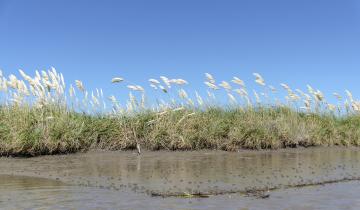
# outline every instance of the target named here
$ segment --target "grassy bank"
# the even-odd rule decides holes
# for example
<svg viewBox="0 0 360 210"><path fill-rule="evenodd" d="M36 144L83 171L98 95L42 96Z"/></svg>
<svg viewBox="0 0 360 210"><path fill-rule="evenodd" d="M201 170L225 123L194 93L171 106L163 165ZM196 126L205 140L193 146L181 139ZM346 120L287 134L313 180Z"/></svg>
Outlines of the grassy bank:
<svg viewBox="0 0 360 210"><path fill-rule="evenodd" d="M182 79L170 79L160 76L161 80L149 79L150 86L161 95L168 98L168 102L160 100L155 106L148 103L144 87L128 82L127 87L130 91L129 98L123 106L114 96L109 96L110 105L106 102L102 89L87 91L81 81L76 80L73 88L72 84L67 89L62 75L53 70L37 72L33 78L20 70L21 80L14 75L5 78L0 71L0 155L5 156L10 155L33 156L47 154L68 153L93 149L123 150L136 148L137 143L143 148L154 150L183 150L216 149L232 151L239 149L273 149L302 146L360 145L360 103L354 99L350 92L346 90L346 100L339 94L334 94L338 104L332 104L327 101L323 93L308 86L307 91L293 90L286 84L280 84L285 94L284 100L279 100L275 95L278 91L275 87L266 84L264 79L258 74L254 74L257 87L252 96L241 79L234 77L231 84L225 81L218 84L212 75L206 74L207 97L201 97L196 90L193 97L184 89L188 82ZM218 105L219 90L226 94L227 105ZM122 77L114 77L111 83L127 83Z"/></svg>
<svg viewBox="0 0 360 210"><path fill-rule="evenodd" d="M175 111L170 110L162 113L147 111L129 116L94 116L72 112L62 111L53 107L39 109L19 107L6 108L2 107L0 111L0 155L18 155L33 156L47 154L67 153L87 150L93 148L116 150L135 149L137 142L144 148L155 150L161 149L172 150L218 149L232 151L239 149L272 149L301 146L334 145L360 145L360 116L337 117L329 115L307 114L295 112L287 108L261 108L244 110L236 109L209 109L204 111L187 109Z"/></svg>

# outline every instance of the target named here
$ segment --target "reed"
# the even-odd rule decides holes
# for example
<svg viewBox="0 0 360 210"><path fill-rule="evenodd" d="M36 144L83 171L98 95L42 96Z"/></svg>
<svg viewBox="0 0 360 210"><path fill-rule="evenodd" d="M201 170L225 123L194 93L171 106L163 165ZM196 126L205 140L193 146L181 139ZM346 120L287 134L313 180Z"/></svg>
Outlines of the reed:
<svg viewBox="0 0 360 210"><path fill-rule="evenodd" d="M207 96L202 96L196 91L192 92L187 89L188 81L179 78L173 79L163 76L158 79L148 79L149 84L152 89L166 95L167 100L157 100L158 104L148 104L146 89L142 86L131 82L121 77L115 77L110 81L120 88L129 88L129 99L125 102L119 101L115 96L105 97L102 89L87 90L82 80L77 80L67 88L63 75L52 68L47 71L36 71L34 76L30 76L20 69L18 77L12 74L7 77L0 71L0 155L34 156L38 155L66 153L96 149L122 150L135 149L138 144L147 149L185 150L214 149L233 151L241 149L275 149L288 147L329 146L335 145L356 146L360 144L360 102L356 100L350 91L345 91L346 97L334 92L336 104L329 103L322 92L308 85L306 91L295 89L284 83L280 84L286 95L281 100L278 88L268 84L260 74L254 73L255 78L254 82L259 85L258 90L248 90L244 81L237 77L218 83L211 74L206 73L204 82L208 91ZM217 98L220 94L226 94L228 101L227 105L221 105Z"/></svg>

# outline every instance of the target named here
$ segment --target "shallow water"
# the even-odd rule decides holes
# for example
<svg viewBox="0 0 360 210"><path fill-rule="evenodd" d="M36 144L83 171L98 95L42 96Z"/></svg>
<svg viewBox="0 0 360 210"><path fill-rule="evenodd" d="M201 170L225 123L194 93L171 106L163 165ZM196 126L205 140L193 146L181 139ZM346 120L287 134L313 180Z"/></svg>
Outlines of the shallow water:
<svg viewBox="0 0 360 210"><path fill-rule="evenodd" d="M26 159L18 158L0 158L0 208L11 209L27 208L84 209L195 209L264 209L360 209L360 182L354 181L300 188L282 189L290 186L348 179L360 179L360 150L352 148L314 148L312 149L300 149L256 152L246 151L235 153L216 151L178 152L146 152L139 157L131 152L108 152L97 151L80 154L53 156L46 156ZM259 188L264 189L274 187L281 189L268 192L271 198L265 199L244 196L243 192L249 189ZM151 193L167 195L176 194L183 194L183 192L194 193L198 192L222 195L211 196L207 198L151 197Z"/></svg>

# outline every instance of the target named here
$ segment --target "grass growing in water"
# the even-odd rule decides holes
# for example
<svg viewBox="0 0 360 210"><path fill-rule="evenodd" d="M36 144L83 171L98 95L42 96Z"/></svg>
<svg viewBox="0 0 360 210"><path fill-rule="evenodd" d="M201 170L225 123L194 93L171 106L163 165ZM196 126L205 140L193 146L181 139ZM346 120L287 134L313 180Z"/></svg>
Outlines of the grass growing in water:
<svg viewBox="0 0 360 210"><path fill-rule="evenodd" d="M145 92L142 86L132 84L127 87L133 92L140 92L140 101L131 92L127 105L121 106L114 96L109 97L112 109L105 107L106 103L101 89L88 93L80 80L74 82L79 91L77 98L75 88L70 86L67 93L63 76L53 69L46 72L36 72L36 77L31 77L20 71L23 81L11 74L8 79L0 74L1 99L0 114L0 155L19 155L30 156L75 152L96 148L115 150L135 149L138 142L144 148L155 150L162 149L172 150L217 149L232 151L239 149L272 149L301 146L334 145L360 145L360 127L359 104L348 91L346 102L336 105L327 103L322 93L308 86L308 94L299 90L293 91L287 84L280 84L287 91L286 102L270 101L265 93L254 92L254 97L250 97L243 81L236 77L231 81L240 88L234 89L228 82L222 81L218 86L211 74L207 74L205 83L209 88L208 97L204 99L196 92L194 101L182 87L188 83L184 80L161 77L162 83L155 79L149 79L150 86L166 94L170 94L171 86L177 85L178 96L170 99L170 102L163 102L154 107L146 106ZM225 90L231 106L227 107L214 105L215 96L214 92L220 89ZM266 91L276 92L274 86L266 86L265 81L259 74L254 74L256 83ZM126 82L123 78L117 77L112 79L113 83ZM334 94L339 99L343 98L338 94ZM232 93L239 94L237 99ZM260 100L267 100L266 104Z"/></svg>

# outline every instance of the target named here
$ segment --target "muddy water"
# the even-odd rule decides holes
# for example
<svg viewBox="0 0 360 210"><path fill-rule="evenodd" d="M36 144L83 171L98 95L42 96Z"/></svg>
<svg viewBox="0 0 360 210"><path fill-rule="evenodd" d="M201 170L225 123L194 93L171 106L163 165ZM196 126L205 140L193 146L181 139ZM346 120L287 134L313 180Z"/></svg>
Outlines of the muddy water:
<svg viewBox="0 0 360 210"><path fill-rule="evenodd" d="M0 158L0 207L5 209L34 208L46 209L50 208L61 209L73 208L78 209L207 209L311 209L360 209L360 181L354 181L300 188L288 188L297 185L305 185L345 179L360 179L360 150L352 148L313 148L275 151L229 153L217 151L179 152L146 152L139 157L131 152L108 152L96 151L80 154L53 156L46 156L26 159L16 158ZM271 196L267 199L260 199L255 196L247 197L242 193L250 189L266 189L269 188L280 188L267 193ZM202 193L211 194L210 198L154 197L150 194L173 195L185 193Z"/></svg>

